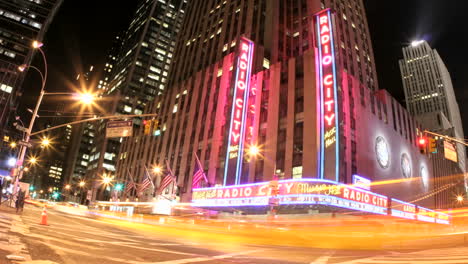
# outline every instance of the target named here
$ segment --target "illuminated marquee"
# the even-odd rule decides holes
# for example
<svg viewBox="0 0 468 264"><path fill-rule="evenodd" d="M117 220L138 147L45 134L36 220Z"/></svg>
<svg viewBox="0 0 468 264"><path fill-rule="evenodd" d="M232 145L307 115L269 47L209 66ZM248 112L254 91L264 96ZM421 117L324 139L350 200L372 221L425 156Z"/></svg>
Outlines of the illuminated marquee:
<svg viewBox="0 0 468 264"><path fill-rule="evenodd" d="M317 59L317 77L319 90L318 94L319 101L318 105L320 137L320 151L319 160L320 178L339 181L339 133L337 95L337 80L335 54L333 27L330 9L326 9L313 16L315 17L317 49L318 54Z"/></svg>
<svg viewBox="0 0 468 264"><path fill-rule="evenodd" d="M280 205L295 204L315 204L326 205L369 212L381 214L387 214L387 206L388 198L384 196L342 184L333 181L314 179L303 179L299 180L286 180L278 181L279 194L277 197ZM269 182L232 186L194 189L192 202L194 206L212 207L235 206L264 206L268 205L268 199L271 195L271 188Z"/></svg>
<svg viewBox="0 0 468 264"><path fill-rule="evenodd" d="M242 171L242 166L244 150L244 146L246 131L248 129L246 119L248 111L254 111L255 109L249 106L250 88L251 69L254 46L253 42L245 38L241 38L239 44L239 48L237 60L236 71L234 82L234 86L230 124L225 167L224 181L224 185L239 184Z"/></svg>
<svg viewBox="0 0 468 264"><path fill-rule="evenodd" d="M278 181L279 195L274 196L277 201L278 206L297 205L313 205L330 206L377 214L394 216L395 217L441 224L450 224L450 215L432 210L392 198L391 200L385 196L352 186L329 180L313 179L291 179ZM273 197L273 188L270 182L262 182L258 183L193 189L192 205L198 207L214 208L239 207L261 207L268 208L270 198Z"/></svg>
<svg viewBox="0 0 468 264"><path fill-rule="evenodd" d="M395 199L391 198L391 215L397 217L409 219L414 220L416 219L416 205L408 203Z"/></svg>
<svg viewBox="0 0 468 264"><path fill-rule="evenodd" d="M417 219L417 220L422 221L434 223L435 221L436 212L433 210L418 206Z"/></svg>

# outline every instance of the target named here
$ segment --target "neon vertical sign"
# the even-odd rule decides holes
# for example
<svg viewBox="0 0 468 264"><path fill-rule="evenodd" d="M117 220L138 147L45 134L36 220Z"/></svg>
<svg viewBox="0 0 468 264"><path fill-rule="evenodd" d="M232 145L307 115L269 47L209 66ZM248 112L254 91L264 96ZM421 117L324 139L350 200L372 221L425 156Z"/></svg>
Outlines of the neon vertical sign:
<svg viewBox="0 0 468 264"><path fill-rule="evenodd" d="M232 106L227 149L225 166L224 185L233 184L239 184L241 179L245 137L248 127L246 120L247 114L249 110L249 104L250 84L252 61L254 46L253 42L245 38L241 38L239 42L239 48L234 82Z"/></svg>
<svg viewBox="0 0 468 264"><path fill-rule="evenodd" d="M317 66L317 78L319 86L319 117L320 141L319 164L319 172L320 178L339 181L339 126L338 119L337 88L336 57L335 55L334 39L331 9L325 9L315 15L314 17L316 28L316 39L318 55Z"/></svg>

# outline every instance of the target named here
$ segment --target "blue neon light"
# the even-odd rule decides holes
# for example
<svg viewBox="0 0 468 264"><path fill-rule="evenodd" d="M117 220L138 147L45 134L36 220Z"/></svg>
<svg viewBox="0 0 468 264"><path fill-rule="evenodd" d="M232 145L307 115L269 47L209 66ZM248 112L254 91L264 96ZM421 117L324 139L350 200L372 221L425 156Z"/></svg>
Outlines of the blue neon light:
<svg viewBox="0 0 468 264"><path fill-rule="evenodd" d="M253 51L253 46L252 42L249 41L249 65L247 65L247 72L246 81L245 79L246 86L244 92L244 104L242 118L241 137L239 143L238 155L237 160L236 177L235 184L240 184L240 179L242 171L243 159L243 152L244 142L245 130L246 126L245 121L247 114L248 105L248 101L250 90L250 85L251 67Z"/></svg>
<svg viewBox="0 0 468 264"><path fill-rule="evenodd" d="M320 179L324 179L324 143L323 145L324 137L324 118L323 91L323 83L322 81L323 77L323 73L322 68L320 65L322 58L321 46L320 29L319 16L317 16L317 34L318 46L319 60L317 65L319 69L319 84L320 90L319 88L320 104L320 143L321 141L320 148L320 155L319 153L320 159L319 163L320 165L320 171L319 175Z"/></svg>

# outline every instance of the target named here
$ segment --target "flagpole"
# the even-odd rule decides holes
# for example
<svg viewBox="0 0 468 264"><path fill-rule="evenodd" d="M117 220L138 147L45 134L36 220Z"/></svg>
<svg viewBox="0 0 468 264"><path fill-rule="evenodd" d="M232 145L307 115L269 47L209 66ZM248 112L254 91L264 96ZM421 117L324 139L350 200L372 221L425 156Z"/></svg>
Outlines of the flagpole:
<svg viewBox="0 0 468 264"><path fill-rule="evenodd" d="M174 174L172 170L169 165L169 163L167 159L165 159L167 168L169 172L174 179L173 180L172 192L173 196L175 194L175 190L177 182L176 176Z"/></svg>
<svg viewBox="0 0 468 264"><path fill-rule="evenodd" d="M194 152L196 160L197 163L200 168L203 172L203 174L202 174L205 181L209 186L209 182L204 172L204 168L201 163L195 151Z"/></svg>

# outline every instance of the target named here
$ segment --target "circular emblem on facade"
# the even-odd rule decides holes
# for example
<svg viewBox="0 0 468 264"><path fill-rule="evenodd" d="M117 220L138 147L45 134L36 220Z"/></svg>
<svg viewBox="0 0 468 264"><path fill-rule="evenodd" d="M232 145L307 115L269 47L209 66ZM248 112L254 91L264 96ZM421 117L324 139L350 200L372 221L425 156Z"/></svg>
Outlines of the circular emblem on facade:
<svg viewBox="0 0 468 264"><path fill-rule="evenodd" d="M422 181L424 188L426 188L427 190L429 183L429 174L427 168L423 165L422 164L420 171Z"/></svg>
<svg viewBox="0 0 468 264"><path fill-rule="evenodd" d="M409 154L403 153L401 156L401 167L402 173L404 178L410 178L411 176L411 164L410 159L408 155Z"/></svg>
<svg viewBox="0 0 468 264"><path fill-rule="evenodd" d="M380 136L376 138L375 146L376 158L380 166L385 169L389 167L390 159L390 155L388 145L386 141L383 137Z"/></svg>

